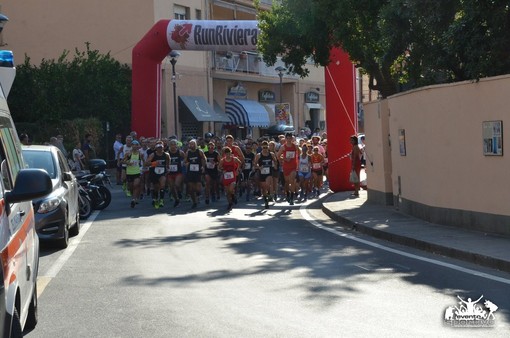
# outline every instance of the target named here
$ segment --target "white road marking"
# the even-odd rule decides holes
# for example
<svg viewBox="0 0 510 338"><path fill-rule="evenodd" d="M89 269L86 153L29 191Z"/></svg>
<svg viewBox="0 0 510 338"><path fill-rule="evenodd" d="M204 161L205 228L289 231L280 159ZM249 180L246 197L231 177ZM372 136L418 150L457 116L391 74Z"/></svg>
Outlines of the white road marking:
<svg viewBox="0 0 510 338"><path fill-rule="evenodd" d="M80 227L80 233L70 241L69 245L52 265L44 275L39 275L37 282L37 289L38 297L42 294L44 290L54 277L55 278L61 269L69 259L74 252L84 236L88 230L99 213L96 209L89 217Z"/></svg>
<svg viewBox="0 0 510 338"><path fill-rule="evenodd" d="M336 230L322 225L311 216L306 209L307 205L302 205L300 208L300 212L304 219L319 229L327 231L336 235L342 237L376 248L410 258L422 261L436 265L448 268L465 273L510 285L510 279L503 278L463 267L433 259L423 257L403 251L395 249L376 243L353 236Z"/></svg>

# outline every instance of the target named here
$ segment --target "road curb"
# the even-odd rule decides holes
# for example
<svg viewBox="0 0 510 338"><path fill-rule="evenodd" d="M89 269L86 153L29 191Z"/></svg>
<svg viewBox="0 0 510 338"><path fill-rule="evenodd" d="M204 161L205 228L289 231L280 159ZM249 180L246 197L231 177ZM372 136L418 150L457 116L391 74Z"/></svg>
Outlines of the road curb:
<svg viewBox="0 0 510 338"><path fill-rule="evenodd" d="M322 204L322 210L328 217L351 230L377 238L429 252L440 255L457 259L510 273L510 262L490 256L444 246L410 237L384 231L378 230L350 220L340 215L329 209Z"/></svg>

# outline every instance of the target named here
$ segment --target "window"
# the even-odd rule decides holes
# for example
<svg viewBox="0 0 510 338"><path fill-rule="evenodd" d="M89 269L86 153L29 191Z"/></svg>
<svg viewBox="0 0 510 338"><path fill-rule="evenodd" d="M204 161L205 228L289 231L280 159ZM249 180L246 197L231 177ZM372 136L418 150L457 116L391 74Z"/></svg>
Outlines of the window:
<svg viewBox="0 0 510 338"><path fill-rule="evenodd" d="M185 20L190 19L190 11L189 7L185 7L180 5L174 5L174 18L178 20Z"/></svg>
<svg viewBox="0 0 510 338"><path fill-rule="evenodd" d="M197 20L201 20L202 18L202 11L198 9L196 9L195 12L195 19Z"/></svg>

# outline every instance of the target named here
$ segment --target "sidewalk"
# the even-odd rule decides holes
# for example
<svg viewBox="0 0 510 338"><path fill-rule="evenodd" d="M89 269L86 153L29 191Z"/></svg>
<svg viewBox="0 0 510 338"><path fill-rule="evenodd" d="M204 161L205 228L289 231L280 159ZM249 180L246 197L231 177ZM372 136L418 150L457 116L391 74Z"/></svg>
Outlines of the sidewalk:
<svg viewBox="0 0 510 338"><path fill-rule="evenodd" d="M415 248L458 259L507 272L510 272L510 237L500 236L448 226L433 224L397 211L391 206L385 206L369 203L366 191L360 191L360 198L352 198L349 192L332 193L322 200L322 209L329 217L343 225L361 233Z"/></svg>

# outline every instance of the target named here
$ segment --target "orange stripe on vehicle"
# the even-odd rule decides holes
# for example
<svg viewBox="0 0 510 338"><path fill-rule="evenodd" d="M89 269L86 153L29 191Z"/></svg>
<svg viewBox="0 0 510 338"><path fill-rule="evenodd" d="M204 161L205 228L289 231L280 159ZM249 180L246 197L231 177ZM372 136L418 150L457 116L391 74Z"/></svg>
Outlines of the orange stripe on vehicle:
<svg viewBox="0 0 510 338"><path fill-rule="evenodd" d="M34 214L31 208L26 218L19 230L16 233L10 240L9 243L0 253L3 262L4 278L9 280L9 284L13 283L16 279L16 272L21 265L22 264L11 264L16 260L16 256L21 255L21 256L26 249L22 247L29 234L31 230L34 231L31 225L34 221ZM0 202L0 210L3 214L5 207L5 203L3 199Z"/></svg>

